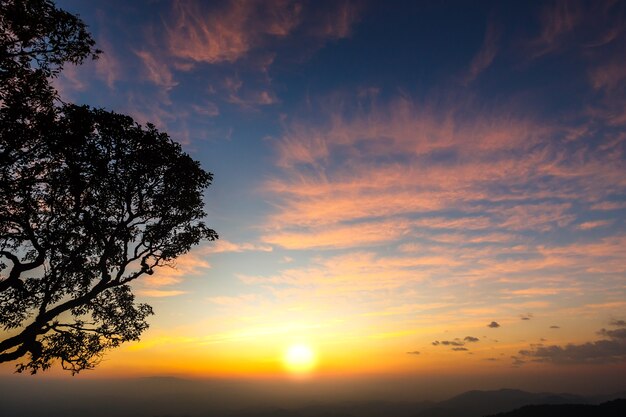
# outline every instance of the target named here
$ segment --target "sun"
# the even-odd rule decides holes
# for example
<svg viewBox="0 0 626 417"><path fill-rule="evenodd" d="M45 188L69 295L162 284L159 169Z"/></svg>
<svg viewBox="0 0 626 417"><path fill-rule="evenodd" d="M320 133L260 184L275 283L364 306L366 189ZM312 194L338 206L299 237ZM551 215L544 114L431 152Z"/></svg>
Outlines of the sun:
<svg viewBox="0 0 626 417"><path fill-rule="evenodd" d="M316 364L316 360L314 352L309 345L301 344L293 344L286 349L284 353L283 360L286 369L293 374L300 375L306 374L313 370Z"/></svg>

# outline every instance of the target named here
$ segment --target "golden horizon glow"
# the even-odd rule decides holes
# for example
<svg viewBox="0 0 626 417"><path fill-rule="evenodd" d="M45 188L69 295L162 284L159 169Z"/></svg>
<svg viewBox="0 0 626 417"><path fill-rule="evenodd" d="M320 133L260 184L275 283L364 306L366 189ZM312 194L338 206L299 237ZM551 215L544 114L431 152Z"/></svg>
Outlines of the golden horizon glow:
<svg viewBox="0 0 626 417"><path fill-rule="evenodd" d="M286 369L289 373L300 376L306 375L313 371L317 363L316 356L313 350L309 345L301 343L291 345L284 351L283 362Z"/></svg>

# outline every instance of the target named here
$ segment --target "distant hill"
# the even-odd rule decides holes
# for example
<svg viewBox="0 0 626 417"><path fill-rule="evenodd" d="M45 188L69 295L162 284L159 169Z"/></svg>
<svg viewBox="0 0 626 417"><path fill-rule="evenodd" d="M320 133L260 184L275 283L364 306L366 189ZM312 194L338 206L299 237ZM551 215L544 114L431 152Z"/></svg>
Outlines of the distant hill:
<svg viewBox="0 0 626 417"><path fill-rule="evenodd" d="M308 406L291 410L280 408L272 408L264 410L260 410L256 409L233 412L226 415L229 417L412 417L416 411L432 407L436 403L432 402L411 403L397 402L372 401L370 402L350 402Z"/></svg>
<svg viewBox="0 0 626 417"><path fill-rule="evenodd" d="M471 391L464 393L445 401L439 402L436 406L426 409L414 414L415 417L480 417L491 414L499 413L512 410L526 405L537 404L585 404L590 402L583 397L576 395L569 394L539 393L532 393L519 390L509 389L502 389L493 391Z"/></svg>
<svg viewBox="0 0 626 417"><path fill-rule="evenodd" d="M586 398L578 395L562 393L533 393L511 389L503 389L494 391L470 391L438 403L412 403L370 402L318 405L288 410L280 408L234 412L228 417L393 417L545 417L618 417L626 417L624 410L625 400L620 399L598 405L592 402L597 398L614 398L620 394Z"/></svg>
<svg viewBox="0 0 626 417"><path fill-rule="evenodd" d="M573 417L622 417L626 416L626 399L618 399L597 405L587 404L563 404L557 405L553 404L525 406L509 412L495 414L488 417L552 417L556 416Z"/></svg>

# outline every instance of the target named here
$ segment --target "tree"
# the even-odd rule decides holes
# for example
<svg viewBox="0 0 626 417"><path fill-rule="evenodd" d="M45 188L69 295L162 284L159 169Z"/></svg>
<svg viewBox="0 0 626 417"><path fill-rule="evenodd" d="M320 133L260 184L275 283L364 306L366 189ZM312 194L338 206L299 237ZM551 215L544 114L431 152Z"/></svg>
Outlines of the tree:
<svg viewBox="0 0 626 417"><path fill-rule="evenodd" d="M144 128L127 116L103 110L60 102L49 80L60 72L65 62L78 64L99 54L85 26L77 17L56 8L52 2L44 0L0 0L0 322L5 334L0 340L0 362L23 360L17 367L17 372L45 370L56 360L73 373L95 366L106 350L138 338L148 326L146 319L153 312L149 305L136 303L129 283L171 262L202 240L216 240L218 235L203 223L203 191L212 182L212 175L204 170L164 133L149 124Z"/></svg>

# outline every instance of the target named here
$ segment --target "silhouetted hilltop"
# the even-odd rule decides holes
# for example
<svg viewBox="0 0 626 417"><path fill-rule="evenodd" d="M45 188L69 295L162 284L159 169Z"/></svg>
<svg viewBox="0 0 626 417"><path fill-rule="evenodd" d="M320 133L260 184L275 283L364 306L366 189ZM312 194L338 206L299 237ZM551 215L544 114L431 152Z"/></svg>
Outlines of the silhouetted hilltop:
<svg viewBox="0 0 626 417"><path fill-rule="evenodd" d="M334 404L308 406L299 410L305 417L357 417L387 417L391 416L396 417L411 417L419 410L432 407L437 403L425 401L418 403L395 402L379 401L373 401L369 402L350 402Z"/></svg>
<svg viewBox="0 0 626 417"><path fill-rule="evenodd" d="M600 395L597 395L589 397L587 402L591 404L599 404L611 401L617 399L626 399L626 391L622 391L616 393Z"/></svg>
<svg viewBox="0 0 626 417"><path fill-rule="evenodd" d="M485 417L539 417L548 416L579 417L596 416L601 417L626 416L624 409L625 400L616 400L598 405L594 404L593 400L600 397L586 397L564 393L533 393L511 389L502 389L494 391L470 391L438 403L411 403L371 402L317 405L293 409L282 409L278 408L235 412L228 417ZM603 395L607 398L615 398L615 395Z"/></svg>
<svg viewBox="0 0 626 417"><path fill-rule="evenodd" d="M626 416L626 399L618 399L597 405L587 404L558 404L530 405L508 412L496 414L488 417L552 417L556 416L573 417L621 417Z"/></svg>
<svg viewBox="0 0 626 417"><path fill-rule="evenodd" d="M526 405L535 404L567 404L578 403L582 404L590 402L583 397L577 395L567 394L541 393L533 393L512 389L503 389L494 391L469 391L447 400L438 403L435 407L424 410L414 415L418 417L481 417L485 415L503 412L519 408Z"/></svg>
<svg viewBox="0 0 626 417"><path fill-rule="evenodd" d="M262 410L257 409L245 410L231 413L228 417L412 417L419 410L425 409L433 406L437 403L431 402L422 402L418 403L375 401L369 402L348 402L329 404L322 404L312 405L290 410L281 408L273 408Z"/></svg>

